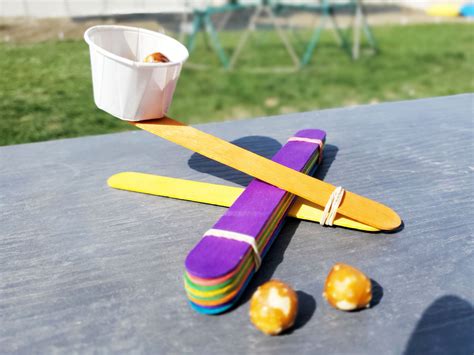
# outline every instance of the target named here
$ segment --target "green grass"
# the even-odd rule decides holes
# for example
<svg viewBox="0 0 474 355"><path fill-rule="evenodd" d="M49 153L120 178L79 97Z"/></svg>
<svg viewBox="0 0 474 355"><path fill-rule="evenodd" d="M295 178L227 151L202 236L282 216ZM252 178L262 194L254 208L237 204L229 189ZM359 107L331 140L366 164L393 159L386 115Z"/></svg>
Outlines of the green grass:
<svg viewBox="0 0 474 355"><path fill-rule="evenodd" d="M227 72L220 69L214 54L201 42L190 58L191 63L204 63L209 67L203 71L185 67L180 79L170 114L173 117L192 123L251 117L358 104L455 94L474 91L474 26L466 24L429 25L377 27L374 31L381 51L376 57L364 53L359 61L353 63L337 45L327 30L311 64L301 71L292 73L276 72L255 73L248 69L255 67L290 66L291 61L273 32L260 33L250 41L235 71ZM28 44L0 44L0 145L4 145L129 130L130 126L95 108L92 98L88 50L83 40ZM235 44L237 33L226 33L220 37L228 50ZM303 50L304 32L292 37L300 54Z"/></svg>

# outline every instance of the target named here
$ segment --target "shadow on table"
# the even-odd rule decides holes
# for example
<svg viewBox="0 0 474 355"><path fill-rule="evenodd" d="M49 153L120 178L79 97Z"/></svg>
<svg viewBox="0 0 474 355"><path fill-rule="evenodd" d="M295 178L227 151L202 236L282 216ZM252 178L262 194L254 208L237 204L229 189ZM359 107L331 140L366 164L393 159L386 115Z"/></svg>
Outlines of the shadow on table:
<svg viewBox="0 0 474 355"><path fill-rule="evenodd" d="M380 302L383 297L384 293L384 289L383 288L378 282L373 279L370 279L371 283L371 286L372 298L368 308L361 308L350 311L348 312L353 313L363 312L371 309L377 306Z"/></svg>
<svg viewBox="0 0 474 355"><path fill-rule="evenodd" d="M242 172L205 157L195 152L190 158L188 162L189 167L199 172L206 173L243 186L247 186L252 179L252 177ZM233 144L267 158L271 158L281 148L281 144L279 142L272 138L261 136L248 136L232 141Z"/></svg>
<svg viewBox="0 0 474 355"><path fill-rule="evenodd" d="M370 308L372 308L378 305L383 297L384 293L384 290L382 286L376 281L372 279L371 280L371 285L372 291L371 289L372 295L372 299L370 303Z"/></svg>
<svg viewBox="0 0 474 355"><path fill-rule="evenodd" d="M474 325L474 309L470 302L453 295L448 295L437 299L425 310L415 329L411 335L403 355L428 354L474 354L474 339L473 335Z"/></svg>
<svg viewBox="0 0 474 355"><path fill-rule="evenodd" d="M199 172L206 173L234 183L243 186L247 186L253 178L244 173L217 162L207 158L195 152L190 158L188 162L189 167ZM267 158L272 158L282 146L279 142L272 138L261 136L247 136L230 142L240 147L248 150ZM324 157L322 165L318 169L314 176L319 179L323 180L328 171L331 164L335 159L338 149L335 145L326 144L324 150Z"/></svg>
<svg viewBox="0 0 474 355"><path fill-rule="evenodd" d="M284 332L284 334L290 334L299 329L303 327L312 317L316 310L317 306L315 299L313 296L302 291L297 291L298 301L298 313L293 327Z"/></svg>

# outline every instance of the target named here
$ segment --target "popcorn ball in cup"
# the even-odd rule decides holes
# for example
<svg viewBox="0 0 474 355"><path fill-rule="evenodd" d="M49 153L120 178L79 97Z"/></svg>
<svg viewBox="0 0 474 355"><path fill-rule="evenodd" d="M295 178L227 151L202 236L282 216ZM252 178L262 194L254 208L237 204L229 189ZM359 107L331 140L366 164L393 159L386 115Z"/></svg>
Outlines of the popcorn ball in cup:
<svg viewBox="0 0 474 355"><path fill-rule="evenodd" d="M94 98L97 107L122 120L137 121L160 118L165 115L170 106L182 66L189 54L185 46L174 39L163 34L139 28L124 26L105 25L91 27L85 32L84 37L90 48ZM163 53L169 61L165 62L144 62L151 53Z"/></svg>

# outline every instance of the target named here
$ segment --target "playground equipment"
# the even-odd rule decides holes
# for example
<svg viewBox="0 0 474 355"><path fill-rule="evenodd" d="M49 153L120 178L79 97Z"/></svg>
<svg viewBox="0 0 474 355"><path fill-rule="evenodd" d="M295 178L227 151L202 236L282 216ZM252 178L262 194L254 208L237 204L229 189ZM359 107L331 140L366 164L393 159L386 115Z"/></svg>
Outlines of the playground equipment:
<svg viewBox="0 0 474 355"><path fill-rule="evenodd" d="M213 5L195 8L193 12L193 18L192 29L187 42L187 48L191 51L195 48L196 38L199 32L204 32L209 38L212 46L224 68L229 69L233 68L251 32L255 30L258 20L264 15L268 17L275 28L279 36L292 59L296 68L300 64L297 55L288 38L276 19L272 6L268 0L258 1L240 0L242 1L230 1L226 4L219 6L213 6ZM236 12L249 9L253 10L249 23L231 57L229 57L224 50L219 40L218 33L229 20L232 14ZM215 26L211 16L223 13L223 18L219 26Z"/></svg>
<svg viewBox="0 0 474 355"><path fill-rule="evenodd" d="M298 4L288 1L280 1L276 6L277 13L289 10L299 10L319 13L321 16L319 23L315 26L312 36L301 59L301 66L307 65L310 61L319 42L322 31L326 28L326 24L329 22L334 33L338 41L344 50L355 60L359 58L360 52L360 47L361 31L363 30L369 44L375 53L377 49L376 42L366 18L363 7L362 0L337 1L325 0L320 0L319 3L311 2L313 3ZM339 10L345 10L352 14L352 22L353 32L352 49L347 35L338 24L336 18L335 13Z"/></svg>
<svg viewBox="0 0 474 355"><path fill-rule="evenodd" d="M365 16L361 0L333 1L329 0L295 1L260 0L260 1L243 0L239 1L232 1L220 6L204 6L193 10L193 22L187 44L189 50L192 51L195 47L197 34L202 31L209 37L212 46L224 68L233 69L248 39L251 32L255 31L259 19L265 15L273 26L296 67L306 66L310 61L319 42L322 31L326 28L326 24L329 22L334 33L342 48L355 60L359 58L361 33L363 31L374 53L377 49L376 43ZM278 15L290 10L317 13L321 16L319 23L314 29L303 55L299 57L282 27L277 19ZM245 9L252 9L253 11L247 26L231 56L225 52L218 38L218 33L222 26L216 27L211 17L216 14L225 14L223 23L227 22L232 13ZM353 30L352 49L348 37L337 23L335 16L336 10L345 10L352 14Z"/></svg>

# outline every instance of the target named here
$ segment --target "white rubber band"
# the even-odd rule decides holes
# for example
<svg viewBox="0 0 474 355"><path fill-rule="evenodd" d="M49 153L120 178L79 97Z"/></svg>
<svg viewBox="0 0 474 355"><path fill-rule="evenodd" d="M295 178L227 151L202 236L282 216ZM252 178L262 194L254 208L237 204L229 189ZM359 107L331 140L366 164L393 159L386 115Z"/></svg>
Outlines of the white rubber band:
<svg viewBox="0 0 474 355"><path fill-rule="evenodd" d="M345 191L340 185L332 193L326 204L325 208L321 217L320 224L325 225L332 226L335 218L337 214L337 211L342 201Z"/></svg>
<svg viewBox="0 0 474 355"><path fill-rule="evenodd" d="M315 139L302 137L290 137L288 140L288 142L294 141L311 143L319 145L319 159L318 157L319 162L321 162L323 155L324 143L323 141L319 139Z"/></svg>
<svg viewBox="0 0 474 355"><path fill-rule="evenodd" d="M309 138L303 137L299 137L293 136L288 139L288 141L299 141L303 142L314 143L320 145L320 146L324 144L323 143L322 140L318 139Z"/></svg>
<svg viewBox="0 0 474 355"><path fill-rule="evenodd" d="M211 236L220 238L224 238L238 241L243 242L248 244L252 247L254 256L255 266L256 270L260 269L261 262L261 258L256 242L255 238L249 235L244 234L225 230L217 229L209 229L203 236Z"/></svg>

